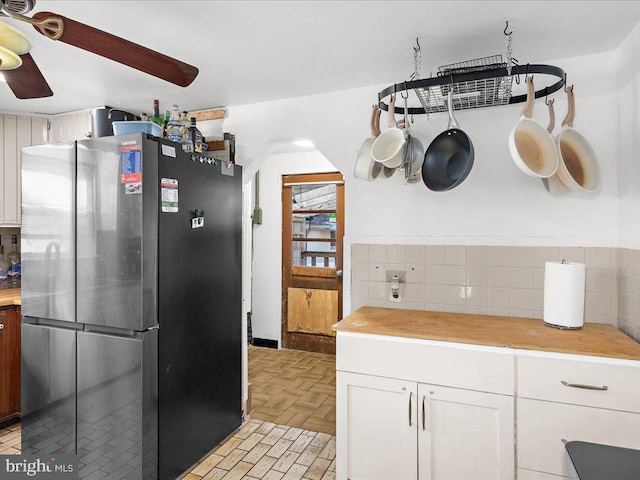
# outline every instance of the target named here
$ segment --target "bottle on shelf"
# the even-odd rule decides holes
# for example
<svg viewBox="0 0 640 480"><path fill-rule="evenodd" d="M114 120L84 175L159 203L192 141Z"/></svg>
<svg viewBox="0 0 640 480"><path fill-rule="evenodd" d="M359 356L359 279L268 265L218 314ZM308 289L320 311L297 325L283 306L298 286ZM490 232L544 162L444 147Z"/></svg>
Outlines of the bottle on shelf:
<svg viewBox="0 0 640 480"><path fill-rule="evenodd" d="M4 248L2 244L0 244L0 289L8 289L8 273L9 267L4 255Z"/></svg>
<svg viewBox="0 0 640 480"><path fill-rule="evenodd" d="M162 126L162 136L167 139L167 125L171 117L171 112L168 110L166 110L164 116L164 120Z"/></svg>
<svg viewBox="0 0 640 480"><path fill-rule="evenodd" d="M150 120L161 127L163 126L163 120L160 116L159 104L159 100L155 99L154 98L153 105L153 112L152 116Z"/></svg>
<svg viewBox="0 0 640 480"><path fill-rule="evenodd" d="M185 111L180 114L180 119L182 126L182 137L181 142L182 150L187 153L194 153L194 148L193 143L190 137L189 130L189 125L190 125L188 116L188 112Z"/></svg>
<svg viewBox="0 0 640 480"><path fill-rule="evenodd" d="M149 121L149 117L148 117L147 113L143 112L140 115L140 120L143 121Z"/></svg>
<svg viewBox="0 0 640 480"><path fill-rule="evenodd" d="M18 250L17 239L17 235L11 235L11 251L6 256L6 261L8 265L8 284L9 288L16 288L21 286L21 261L20 254Z"/></svg>
<svg viewBox="0 0 640 480"><path fill-rule="evenodd" d="M191 140L193 143L194 151L197 153L203 153L203 136L199 129L197 128L196 123L196 118L191 116L189 131Z"/></svg>
<svg viewBox="0 0 640 480"><path fill-rule="evenodd" d="M167 139L174 142L181 143L183 136L183 125L179 118L178 105L174 104L172 109L171 116L167 124L166 130L167 134Z"/></svg>

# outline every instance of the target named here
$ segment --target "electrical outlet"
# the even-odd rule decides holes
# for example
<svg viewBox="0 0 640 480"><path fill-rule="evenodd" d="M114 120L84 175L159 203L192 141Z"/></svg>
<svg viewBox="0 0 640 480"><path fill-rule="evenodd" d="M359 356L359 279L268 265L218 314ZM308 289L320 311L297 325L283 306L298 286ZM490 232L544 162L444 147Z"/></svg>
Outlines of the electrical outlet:
<svg viewBox="0 0 640 480"><path fill-rule="evenodd" d="M386 282L390 282L394 280L394 275L398 275L398 279L397 279L399 283L406 283L406 272L404 271L387 270L385 273L386 275Z"/></svg>

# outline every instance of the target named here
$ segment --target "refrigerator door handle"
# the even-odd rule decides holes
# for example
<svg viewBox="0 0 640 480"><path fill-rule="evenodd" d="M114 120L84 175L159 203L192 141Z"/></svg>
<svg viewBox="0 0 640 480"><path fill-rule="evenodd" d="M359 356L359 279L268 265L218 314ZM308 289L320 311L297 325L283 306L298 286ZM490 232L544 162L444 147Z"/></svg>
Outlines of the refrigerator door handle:
<svg viewBox="0 0 640 480"><path fill-rule="evenodd" d="M74 331L81 331L83 326L79 324L72 322L63 321L50 319L46 319L34 317L22 316L22 323L26 325L31 325L55 328Z"/></svg>
<svg viewBox="0 0 640 480"><path fill-rule="evenodd" d="M132 330L101 326L98 326L86 324L84 326L84 332L87 333L106 335L124 338L134 339L138 340L142 339L144 332L141 332Z"/></svg>

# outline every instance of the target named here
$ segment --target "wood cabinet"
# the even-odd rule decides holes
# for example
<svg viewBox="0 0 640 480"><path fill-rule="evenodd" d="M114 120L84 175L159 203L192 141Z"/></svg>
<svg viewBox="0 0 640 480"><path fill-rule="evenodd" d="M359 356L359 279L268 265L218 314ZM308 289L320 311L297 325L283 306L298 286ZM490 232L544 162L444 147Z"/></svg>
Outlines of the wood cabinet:
<svg viewBox="0 0 640 480"><path fill-rule="evenodd" d="M48 138L48 119L44 117L31 117L11 115L0 115L0 226L8 225L15 226L21 223L21 176L20 157L21 147L46 143Z"/></svg>
<svg viewBox="0 0 640 480"><path fill-rule="evenodd" d="M418 340L353 337L338 333L337 413L337 476L339 480L380 479L445 480L510 479L514 478L514 395L473 390L459 386L475 385L513 392L512 358L489 352L474 352L463 347L444 346ZM495 383L483 381L468 371L492 366L499 372L511 372L511 376ZM472 361L473 368L464 370L458 362L461 358Z"/></svg>
<svg viewBox="0 0 640 480"><path fill-rule="evenodd" d="M9 307L0 309L0 424L5 423L19 416L20 408L20 375L21 359L20 355L21 349L21 334L20 307Z"/></svg>

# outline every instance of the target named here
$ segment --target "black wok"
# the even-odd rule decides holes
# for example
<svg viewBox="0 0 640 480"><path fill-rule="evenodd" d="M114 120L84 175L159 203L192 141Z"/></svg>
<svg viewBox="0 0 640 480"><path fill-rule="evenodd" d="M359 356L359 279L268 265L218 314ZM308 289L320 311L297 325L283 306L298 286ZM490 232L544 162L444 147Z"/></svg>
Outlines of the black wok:
<svg viewBox="0 0 640 480"><path fill-rule="evenodd" d="M422 178L426 186L432 191L447 191L457 186L464 181L470 172L474 162L474 149L472 141L464 131L458 128L458 124L453 115L452 96L452 88L448 95L449 122L448 129L437 136L431 143L427 149L422 167Z"/></svg>

